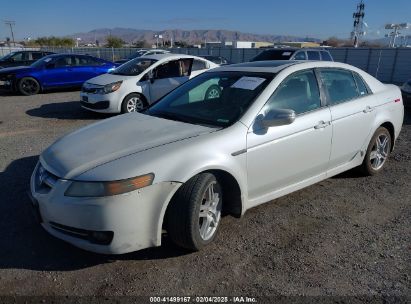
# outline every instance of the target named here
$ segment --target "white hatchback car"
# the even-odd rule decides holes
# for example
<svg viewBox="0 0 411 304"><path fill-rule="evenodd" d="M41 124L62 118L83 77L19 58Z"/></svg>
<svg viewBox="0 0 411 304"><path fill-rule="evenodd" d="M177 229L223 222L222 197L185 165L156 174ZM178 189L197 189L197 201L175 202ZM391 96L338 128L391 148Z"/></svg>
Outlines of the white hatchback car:
<svg viewBox="0 0 411 304"><path fill-rule="evenodd" d="M81 248L102 253L123 253L160 245L162 233L165 229L172 240L183 247L197 251L212 241L216 236L223 213L240 217L250 208L300 189L355 167L359 167L367 175L379 173L385 164L402 127L404 112L400 89L396 86L384 84L363 71L345 64L333 62L319 62L267 61L225 66L203 73L180 86L142 113L132 113L111 118L85 127L61 138L43 152L31 178L31 191L33 206L43 227L51 234ZM218 84L221 93L214 98L206 98L205 91Z"/></svg>
<svg viewBox="0 0 411 304"><path fill-rule="evenodd" d="M91 79L84 83L80 95L82 107L93 111L105 113L128 113L142 110L188 80L212 68L218 67L218 65L203 58L188 55L176 54L160 54L156 55L143 56L129 61L110 72ZM214 94L211 90L209 94Z"/></svg>

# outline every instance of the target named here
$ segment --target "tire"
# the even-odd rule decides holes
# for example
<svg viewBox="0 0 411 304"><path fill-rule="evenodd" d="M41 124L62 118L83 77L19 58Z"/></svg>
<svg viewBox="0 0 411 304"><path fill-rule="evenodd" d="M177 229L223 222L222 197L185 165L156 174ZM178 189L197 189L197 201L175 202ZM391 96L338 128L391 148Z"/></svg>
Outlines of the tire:
<svg viewBox="0 0 411 304"><path fill-rule="evenodd" d="M121 110L122 114L123 113L139 112L145 109L148 105L146 101L143 96L137 93L131 93L125 97L122 103Z"/></svg>
<svg viewBox="0 0 411 304"><path fill-rule="evenodd" d="M23 95L27 96L34 95L38 94L40 91L40 86L39 82L35 79L31 77L24 77L18 81L17 88L19 92Z"/></svg>
<svg viewBox="0 0 411 304"><path fill-rule="evenodd" d="M380 172L383 168L388 158L389 154L391 150L391 136L388 130L383 127L379 127L374 134L368 146L366 154L363 162L360 168L364 175L374 175Z"/></svg>
<svg viewBox="0 0 411 304"><path fill-rule="evenodd" d="M179 246L193 251L197 251L213 241L217 234L220 225L223 195L221 186L215 176L210 173L202 173L192 178L179 188L172 200L166 214L167 231L172 241Z"/></svg>
<svg viewBox="0 0 411 304"><path fill-rule="evenodd" d="M211 85L207 90L205 94L205 100L214 99L219 98L221 95L221 88L217 85Z"/></svg>

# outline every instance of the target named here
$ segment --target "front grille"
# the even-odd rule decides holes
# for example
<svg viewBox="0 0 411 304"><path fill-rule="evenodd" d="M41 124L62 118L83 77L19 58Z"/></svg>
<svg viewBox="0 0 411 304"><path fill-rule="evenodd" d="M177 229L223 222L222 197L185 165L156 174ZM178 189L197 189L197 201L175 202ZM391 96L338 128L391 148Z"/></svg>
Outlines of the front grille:
<svg viewBox="0 0 411 304"><path fill-rule="evenodd" d="M94 103L89 103L82 101L80 101L81 105L87 108L94 109L106 109L108 108L110 104L109 101L102 101Z"/></svg>
<svg viewBox="0 0 411 304"><path fill-rule="evenodd" d="M58 177L54 175L48 171L39 163L35 176L35 188L36 192L41 193L47 193L54 187L58 180Z"/></svg>
<svg viewBox="0 0 411 304"><path fill-rule="evenodd" d="M64 225L53 222L49 222L50 226L57 231L64 234L81 239L89 241L90 243L102 245L109 245L112 241L114 236L114 232L110 231L94 231L77 228Z"/></svg>

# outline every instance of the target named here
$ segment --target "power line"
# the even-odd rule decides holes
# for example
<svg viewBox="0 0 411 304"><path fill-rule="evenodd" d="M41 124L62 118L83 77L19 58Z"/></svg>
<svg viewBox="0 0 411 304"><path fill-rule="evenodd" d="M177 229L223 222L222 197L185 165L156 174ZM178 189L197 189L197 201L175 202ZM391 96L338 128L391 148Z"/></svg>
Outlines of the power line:
<svg viewBox="0 0 411 304"><path fill-rule="evenodd" d="M15 21L8 20L4 20L4 23L5 25L10 27L11 34L14 47L15 46L16 46L14 37L13 28L14 24L15 26Z"/></svg>
<svg viewBox="0 0 411 304"><path fill-rule="evenodd" d="M365 5L363 1L364 0L361 0L359 4L357 6L357 11L353 13L354 22L353 25L353 30L351 33L351 38L353 42L354 47L358 47L359 43L360 36L363 36L365 33L363 29L363 27L364 21L363 21L365 14Z"/></svg>

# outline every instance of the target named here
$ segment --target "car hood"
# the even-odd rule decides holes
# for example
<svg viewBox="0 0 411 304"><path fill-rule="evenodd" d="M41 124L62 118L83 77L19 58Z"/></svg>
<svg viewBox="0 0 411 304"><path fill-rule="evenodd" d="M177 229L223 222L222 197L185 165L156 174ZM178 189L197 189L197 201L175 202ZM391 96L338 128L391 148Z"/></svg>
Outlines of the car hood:
<svg viewBox="0 0 411 304"><path fill-rule="evenodd" d="M95 167L126 156L169 144L170 143L198 136L212 132L218 129L154 117L137 113L130 113L111 118L85 127L63 137L58 140L42 153L40 159L44 166L54 174L62 178L71 179Z"/></svg>
<svg viewBox="0 0 411 304"><path fill-rule="evenodd" d="M27 72L32 70L33 69L29 66L19 66L17 67L10 67L2 68L0 71L1 74L17 73L22 72Z"/></svg>
<svg viewBox="0 0 411 304"><path fill-rule="evenodd" d="M127 80L129 79L133 79L137 80L139 76L140 75L134 76L116 75L108 73L106 73L88 80L87 79L87 83L98 85L106 85L114 82Z"/></svg>

